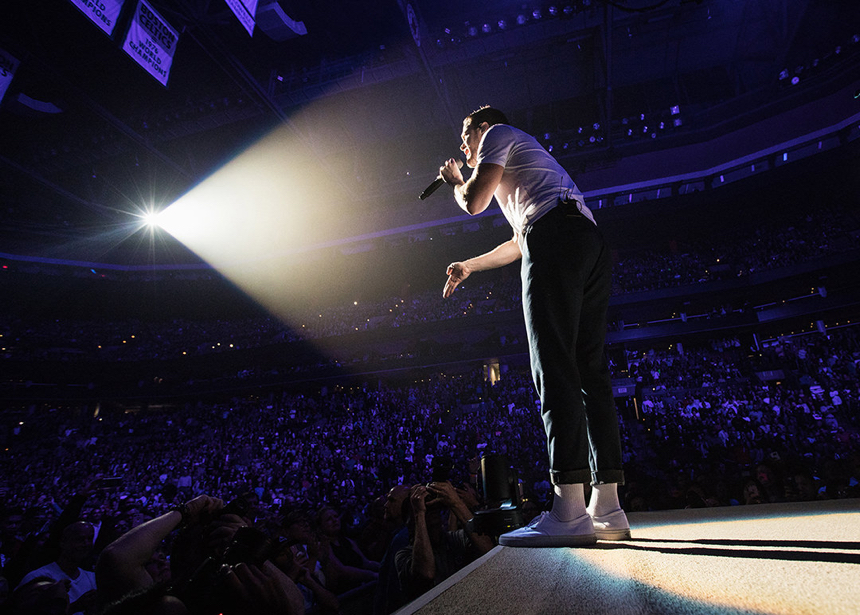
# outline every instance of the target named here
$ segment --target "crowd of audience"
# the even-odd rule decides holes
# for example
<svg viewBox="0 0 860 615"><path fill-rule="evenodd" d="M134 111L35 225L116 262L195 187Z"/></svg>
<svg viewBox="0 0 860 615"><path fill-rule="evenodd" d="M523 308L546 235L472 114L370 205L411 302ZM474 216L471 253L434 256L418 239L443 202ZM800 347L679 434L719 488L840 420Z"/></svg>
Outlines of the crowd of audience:
<svg viewBox="0 0 860 615"><path fill-rule="evenodd" d="M628 258L622 256L613 265L613 295L701 283L718 279L735 278L793 265L827 255L854 249L858 246L857 239L849 233L859 225L852 215L842 207L830 206L798 216L775 217L753 224L732 227L730 234L709 229L692 238L670 243L668 250L639 250Z"/></svg>
<svg viewBox="0 0 860 615"><path fill-rule="evenodd" d="M860 336L853 327L831 332L779 339L757 352L750 352L735 339L711 342L712 348L647 353L631 366L631 375L640 383L642 392L641 422L625 423L624 438L625 461L635 469L626 488L628 510L697 505L743 504L860 496L860 435L860 387L856 376L860 354ZM651 489L658 486L662 504L655 503ZM638 468L651 468L643 478Z"/></svg>
<svg viewBox="0 0 860 615"><path fill-rule="evenodd" d="M545 463L545 439L529 374L511 367L492 385L479 374L438 375L416 382L381 382L275 394L130 413L102 412L95 407L44 407L2 412L2 564L10 589L18 587L8 609L13 613L30 613L38 601L60 605L54 613L95 612L131 592L132 600L108 613L170 612L172 602L198 603L211 594L206 584L217 584L220 612L305 611L332 612L357 603L386 613L416 596L492 546L491 537L472 533L464 522L482 503L477 460L485 453L506 454L518 470L530 511L548 507L552 492ZM627 511L853 497L860 497L860 388L855 377L860 354L860 336L853 327L774 340L757 349L736 338L632 352L614 375L636 381L637 398L618 398L627 482L621 494ZM450 484L439 479L427 487L440 460L448 460ZM82 581L52 581L58 569Z"/></svg>
<svg viewBox="0 0 860 615"><path fill-rule="evenodd" d="M422 323L520 310L520 285L517 275L506 277L489 277L462 285L456 294L443 302L440 287L412 293L408 298L394 297L309 309L295 315L288 325L272 317L196 321L188 319L153 321L99 319L88 321L62 319L31 321L23 318L0 320L0 360L93 360L130 361L200 355L307 339L314 340L370 330L384 331ZM793 218L777 218L747 231L732 230L731 234L708 233L687 242L670 242L662 249L618 250L613 269L613 295L620 295L642 291L704 283L718 279L743 277L757 272L785 267L823 256L857 248L858 242L846 229L853 228L847 211L831 206Z"/></svg>
<svg viewBox="0 0 860 615"><path fill-rule="evenodd" d="M0 410L0 615L184 613L391 613L493 547L495 536L480 534L469 521L476 511L493 506L481 494L480 458L489 454L505 455L520 476L525 520L552 505L543 427L531 378L524 366L502 366L498 380L489 382L484 371L437 373L422 380L391 376L371 381L289 388L125 411L93 404L9 404ZM860 497L860 330L849 327L764 341L745 336L675 343L613 356L612 377L635 383L618 403L627 483L619 491L627 512ZM494 276L463 285L450 301L441 301L441 287L403 297L309 309L288 326L273 318L149 321L0 319L0 361L137 361L202 355L375 330L389 331L430 322L520 310L519 280ZM856 248L844 210L821 208L795 219L784 217L728 236L715 233L661 250L618 250L612 292L620 294L703 283L787 266ZM491 345L520 344L515 331L500 327ZM252 366L237 377L255 376Z"/></svg>

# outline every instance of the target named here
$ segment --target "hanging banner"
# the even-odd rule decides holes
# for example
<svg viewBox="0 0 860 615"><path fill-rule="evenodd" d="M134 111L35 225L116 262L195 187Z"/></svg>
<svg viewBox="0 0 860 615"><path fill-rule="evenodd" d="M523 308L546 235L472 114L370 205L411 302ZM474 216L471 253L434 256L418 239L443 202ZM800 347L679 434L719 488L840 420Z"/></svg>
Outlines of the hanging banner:
<svg viewBox="0 0 860 615"><path fill-rule="evenodd" d="M94 23L101 29L111 37L123 7L125 0L69 0L80 10Z"/></svg>
<svg viewBox="0 0 860 615"><path fill-rule="evenodd" d="M0 48L0 102L1 102L13 78L19 64L18 60Z"/></svg>
<svg viewBox="0 0 860 615"><path fill-rule="evenodd" d="M135 61L166 87L173 59L178 40L179 34L170 24L157 13L146 0L140 0L128 30L122 47Z"/></svg>
<svg viewBox="0 0 860 615"><path fill-rule="evenodd" d="M226 0L227 4L243 26L252 37L255 24L255 19L258 0Z"/></svg>

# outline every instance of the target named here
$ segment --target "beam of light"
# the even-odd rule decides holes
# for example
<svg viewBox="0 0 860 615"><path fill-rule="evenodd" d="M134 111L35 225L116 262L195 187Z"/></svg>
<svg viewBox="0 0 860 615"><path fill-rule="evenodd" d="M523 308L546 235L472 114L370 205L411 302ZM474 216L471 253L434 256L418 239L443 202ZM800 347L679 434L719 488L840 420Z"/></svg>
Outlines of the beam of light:
<svg viewBox="0 0 860 615"><path fill-rule="evenodd" d="M396 125L435 115L437 110L429 96L417 101L409 89L391 86L349 89L318 100L291 115L289 121L247 148L164 210L157 218L161 229L198 255L232 283L280 319L297 329L310 322L298 320L311 310L345 300L347 293L373 294L391 288L397 273L427 265L411 261L408 254L384 267L373 267L374 259L348 253L342 244L352 238L378 233L391 222L384 213L400 203L390 201L398 196L379 193L389 185L380 177L424 157L422 144L400 137ZM414 208L412 190L407 206ZM314 322L319 323L319 311L313 312ZM404 44L414 44L408 36Z"/></svg>
<svg viewBox="0 0 860 615"><path fill-rule="evenodd" d="M311 247L328 240L342 230L344 208L350 203L341 193L340 185L293 132L281 127L251 146L157 215L156 220L159 227L176 238L276 316L297 326L295 313L307 307L308 301L325 293L326 289L338 284L337 276L318 262L321 257Z"/></svg>

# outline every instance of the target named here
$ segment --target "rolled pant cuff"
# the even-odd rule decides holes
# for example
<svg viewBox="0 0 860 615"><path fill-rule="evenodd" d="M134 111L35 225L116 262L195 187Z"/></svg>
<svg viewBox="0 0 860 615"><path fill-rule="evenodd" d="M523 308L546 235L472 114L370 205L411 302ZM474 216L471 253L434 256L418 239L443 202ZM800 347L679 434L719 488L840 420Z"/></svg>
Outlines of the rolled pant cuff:
<svg viewBox="0 0 860 615"><path fill-rule="evenodd" d="M621 485L625 483L623 470L602 470L591 474L591 484L608 484L615 483Z"/></svg>
<svg viewBox="0 0 860 615"><path fill-rule="evenodd" d="M594 473L589 470L575 470L559 472L550 471L550 477L551 483L555 485L562 484L606 484L615 483L621 485L625 483L623 470L604 470Z"/></svg>
<svg viewBox="0 0 860 615"><path fill-rule="evenodd" d="M588 469L580 470L563 471L559 472L550 470L550 479L553 485L562 484L567 484L590 483L592 479L592 472Z"/></svg>

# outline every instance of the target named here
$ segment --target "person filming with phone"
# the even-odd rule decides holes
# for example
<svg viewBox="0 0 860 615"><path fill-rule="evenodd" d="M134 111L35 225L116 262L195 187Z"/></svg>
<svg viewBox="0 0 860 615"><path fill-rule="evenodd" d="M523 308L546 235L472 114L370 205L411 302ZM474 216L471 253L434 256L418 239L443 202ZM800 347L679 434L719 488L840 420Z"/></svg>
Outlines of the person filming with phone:
<svg viewBox="0 0 860 615"><path fill-rule="evenodd" d="M404 503L410 535L410 544L395 555L395 562L401 587L407 599L412 600L440 583L475 559L490 551L494 546L491 537L469 531L466 526L473 514L450 482L443 481L412 486L408 499ZM460 529L449 531L443 521L443 515L445 511L456 518Z"/></svg>

